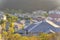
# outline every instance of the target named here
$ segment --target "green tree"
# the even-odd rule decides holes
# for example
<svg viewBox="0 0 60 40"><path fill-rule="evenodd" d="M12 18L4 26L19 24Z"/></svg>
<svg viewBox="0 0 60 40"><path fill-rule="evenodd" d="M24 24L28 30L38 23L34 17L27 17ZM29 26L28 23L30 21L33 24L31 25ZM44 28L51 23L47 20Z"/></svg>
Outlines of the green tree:
<svg viewBox="0 0 60 40"><path fill-rule="evenodd" d="M41 15L44 17L48 17L48 13L45 13Z"/></svg>
<svg viewBox="0 0 60 40"><path fill-rule="evenodd" d="M56 36L56 34L51 33L49 34L45 33L41 33L40 36L40 40L55 40Z"/></svg>

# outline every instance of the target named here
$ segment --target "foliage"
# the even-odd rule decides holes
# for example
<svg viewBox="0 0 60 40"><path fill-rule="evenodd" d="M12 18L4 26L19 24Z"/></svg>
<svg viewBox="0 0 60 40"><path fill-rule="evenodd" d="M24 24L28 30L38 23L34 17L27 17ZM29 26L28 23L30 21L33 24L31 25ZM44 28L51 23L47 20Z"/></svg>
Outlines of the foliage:
<svg viewBox="0 0 60 40"><path fill-rule="evenodd" d="M40 36L40 40L54 40L56 36L57 35L53 34L41 33Z"/></svg>
<svg viewBox="0 0 60 40"><path fill-rule="evenodd" d="M17 13L21 13L19 14L23 13L21 14L25 13L25 11L18 9L11 9L7 8L3 11L6 13L14 14Z"/></svg>
<svg viewBox="0 0 60 40"><path fill-rule="evenodd" d="M6 21L4 20L0 20L0 25L2 26L2 30L5 30L6 25Z"/></svg>
<svg viewBox="0 0 60 40"><path fill-rule="evenodd" d="M45 14L41 14L43 15L41 16L48 17L48 13L43 13Z"/></svg>
<svg viewBox="0 0 60 40"><path fill-rule="evenodd" d="M29 37L25 36L23 36L21 40L30 40Z"/></svg>
<svg viewBox="0 0 60 40"><path fill-rule="evenodd" d="M2 24L6 22L5 20L0 20L0 24Z"/></svg>
<svg viewBox="0 0 60 40"><path fill-rule="evenodd" d="M40 39L36 36L32 36L31 38L30 36L30 40L38 40Z"/></svg>
<svg viewBox="0 0 60 40"><path fill-rule="evenodd" d="M10 15L11 14L6 14L7 18L7 19L9 22L13 22L17 21L18 17Z"/></svg>
<svg viewBox="0 0 60 40"><path fill-rule="evenodd" d="M7 32L4 32L4 38L7 40L55 40L55 34L46 34L44 33L38 36L21 36L21 35L17 33L15 34L10 34L9 32L9 36Z"/></svg>

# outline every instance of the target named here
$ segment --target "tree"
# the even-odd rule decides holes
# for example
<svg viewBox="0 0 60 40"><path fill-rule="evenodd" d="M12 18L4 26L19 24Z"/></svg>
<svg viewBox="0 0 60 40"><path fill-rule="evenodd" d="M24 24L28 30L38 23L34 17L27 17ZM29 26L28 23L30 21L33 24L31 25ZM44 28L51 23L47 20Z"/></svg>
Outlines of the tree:
<svg viewBox="0 0 60 40"><path fill-rule="evenodd" d="M25 36L23 36L21 40L30 40L29 37Z"/></svg>
<svg viewBox="0 0 60 40"><path fill-rule="evenodd" d="M30 36L30 40L39 40L37 36L32 36L31 38Z"/></svg>
<svg viewBox="0 0 60 40"><path fill-rule="evenodd" d="M3 30L6 30L6 27L5 29L6 25L6 21L4 20L0 20L0 24Z"/></svg>
<svg viewBox="0 0 60 40"><path fill-rule="evenodd" d="M44 17L48 17L48 13L45 13L41 15Z"/></svg>
<svg viewBox="0 0 60 40"><path fill-rule="evenodd" d="M22 36L20 34L16 33L15 35L14 33L14 38L12 39L17 40L21 40Z"/></svg>
<svg viewBox="0 0 60 40"><path fill-rule="evenodd" d="M50 33L52 34L42 33L40 35L40 40L55 40L56 36L57 35Z"/></svg>
<svg viewBox="0 0 60 40"><path fill-rule="evenodd" d="M7 37L8 33L5 31L3 31L2 36L2 37L4 40L8 40L8 35Z"/></svg>

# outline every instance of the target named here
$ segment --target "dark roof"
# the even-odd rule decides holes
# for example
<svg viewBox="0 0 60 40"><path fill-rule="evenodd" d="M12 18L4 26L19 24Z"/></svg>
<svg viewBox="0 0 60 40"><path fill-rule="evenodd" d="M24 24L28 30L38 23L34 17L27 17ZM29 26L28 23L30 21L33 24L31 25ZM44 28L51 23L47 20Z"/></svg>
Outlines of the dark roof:
<svg viewBox="0 0 60 40"><path fill-rule="evenodd" d="M53 22L56 24L60 26L60 22Z"/></svg>
<svg viewBox="0 0 60 40"><path fill-rule="evenodd" d="M24 34L25 32L25 30L19 30L15 33Z"/></svg>
<svg viewBox="0 0 60 40"><path fill-rule="evenodd" d="M29 25L26 29L25 27L25 30L28 30L36 25L37 24L33 24Z"/></svg>
<svg viewBox="0 0 60 40"><path fill-rule="evenodd" d="M52 26L46 22L43 22L37 26L33 29L32 30L28 29L31 31L28 32L46 32L51 30L55 32L60 32L60 28L56 28Z"/></svg>
<svg viewBox="0 0 60 40"><path fill-rule="evenodd" d="M24 29L27 30L29 31L27 32L37 33L42 32L47 33L52 32L49 30L52 30L54 32L60 32L60 28L56 28L44 21L42 23L34 24L32 24L26 28ZM19 31L19 33L20 33L20 32Z"/></svg>
<svg viewBox="0 0 60 40"><path fill-rule="evenodd" d="M60 14L49 14L49 17L56 18L60 18Z"/></svg>

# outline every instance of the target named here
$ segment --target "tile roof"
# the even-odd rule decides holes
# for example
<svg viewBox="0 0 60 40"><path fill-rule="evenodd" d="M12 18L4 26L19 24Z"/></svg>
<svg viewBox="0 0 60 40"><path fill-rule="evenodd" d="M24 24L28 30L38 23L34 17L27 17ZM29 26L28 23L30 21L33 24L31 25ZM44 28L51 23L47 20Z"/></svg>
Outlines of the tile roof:
<svg viewBox="0 0 60 40"><path fill-rule="evenodd" d="M60 14L50 14L47 16L54 18L60 18Z"/></svg>
<svg viewBox="0 0 60 40"><path fill-rule="evenodd" d="M56 28L52 26L46 22L43 22L36 27L30 31L28 32L46 32L52 30L55 32L60 32L60 28Z"/></svg>
<svg viewBox="0 0 60 40"><path fill-rule="evenodd" d="M53 22L56 24L60 26L60 22Z"/></svg>
<svg viewBox="0 0 60 40"><path fill-rule="evenodd" d="M56 28L44 21L41 22L43 23L33 24L32 24L26 28L24 29L27 30L29 31L27 32L37 33L42 32L46 33L53 32L60 32L60 28Z"/></svg>

